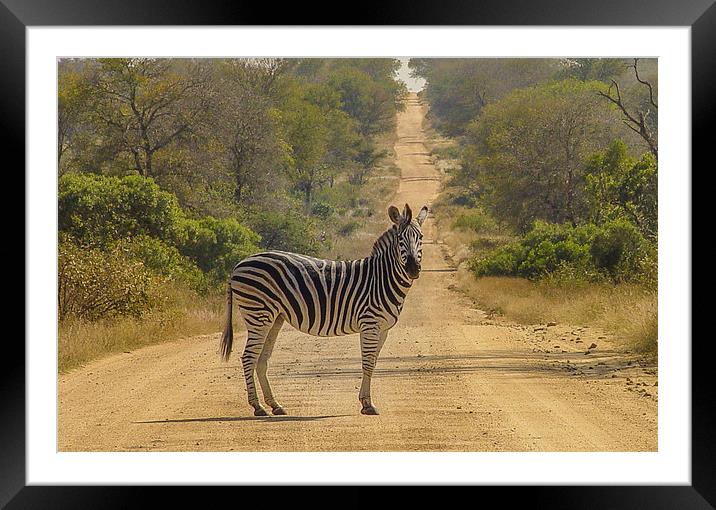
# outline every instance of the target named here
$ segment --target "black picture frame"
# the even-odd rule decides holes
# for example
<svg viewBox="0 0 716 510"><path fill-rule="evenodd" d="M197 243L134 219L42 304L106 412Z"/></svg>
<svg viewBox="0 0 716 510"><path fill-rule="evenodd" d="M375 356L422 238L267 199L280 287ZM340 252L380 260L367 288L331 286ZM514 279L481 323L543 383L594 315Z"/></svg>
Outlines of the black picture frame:
<svg viewBox="0 0 716 510"><path fill-rule="evenodd" d="M270 3L222 0L191 1L187 0L126 0L111 2L84 0L0 0L0 53L3 69L0 75L2 140L6 155L17 155L14 165L25 165L25 29L32 26L153 25L417 25L685 26L691 27L692 73L692 167L703 161L707 171L713 164L705 165L713 143L708 128L716 116L716 7L713 0L604 0L597 2L590 0L484 0L472 2L456 0L433 2L410 0L362 3L360 9L329 8L299 3ZM520 501L544 508L713 508L716 504L716 443L713 435L716 425L712 410L716 396L710 368L712 347L710 336L692 340L692 486L479 487L471 490L499 493L500 503L509 507ZM125 487L51 487L25 486L25 351L22 344L7 336L3 352L1 395L0 505L9 508L104 508L125 507L143 497L147 488ZM165 505L175 498L185 498L185 490L161 490ZM691 310L705 309L705 304L694 302ZM23 264L26 273L35 270ZM13 203L14 218L19 207ZM692 169L683 169L693 177Z"/></svg>

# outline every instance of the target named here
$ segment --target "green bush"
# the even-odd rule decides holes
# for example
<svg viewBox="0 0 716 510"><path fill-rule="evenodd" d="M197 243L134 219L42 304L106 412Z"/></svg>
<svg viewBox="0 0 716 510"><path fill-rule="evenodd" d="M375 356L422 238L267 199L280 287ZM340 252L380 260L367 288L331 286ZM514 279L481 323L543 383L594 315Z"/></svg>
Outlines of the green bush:
<svg viewBox="0 0 716 510"><path fill-rule="evenodd" d="M265 249L281 250L310 255L317 255L320 249L319 236L317 229L313 220L296 212L285 213L281 212L262 212L252 217L250 222L252 229L260 235L261 239L259 245Z"/></svg>
<svg viewBox="0 0 716 510"><path fill-rule="evenodd" d="M646 244L644 238L635 225L625 220L616 220L604 225L595 235L590 249L595 265L600 269L604 269L614 278L619 280L626 279L640 270L643 253Z"/></svg>
<svg viewBox="0 0 716 510"><path fill-rule="evenodd" d="M508 276L517 274L521 262L525 256L524 249L520 243L514 242L502 246L493 251L486 257L479 259L473 259L470 263L471 270L478 276L485 276L489 275L498 276Z"/></svg>
<svg viewBox="0 0 716 510"><path fill-rule="evenodd" d="M59 230L73 237L81 244L107 250L116 245L127 252L129 257L142 262L146 267L159 274L187 284L195 290L207 290L209 283L223 281L236 263L259 250L259 236L236 220L207 217L196 219L187 218L174 195L160 190L153 180L136 175L124 177L111 177L88 174L65 174L59 180Z"/></svg>
<svg viewBox="0 0 716 510"><path fill-rule="evenodd" d="M597 223L624 218L633 223L646 238L656 240L658 227L658 178L657 162L651 153L644 154L637 160L629 156L627 144L617 138L605 151L596 153L587 159L585 167L585 193L592 220Z"/></svg>
<svg viewBox="0 0 716 510"><path fill-rule="evenodd" d="M117 177L83 174L70 173L60 176L58 190L58 229L72 236L81 243L96 246L105 247L113 241L132 236L145 235L165 239L173 237L175 227L183 214L174 195L161 190L152 179L136 175Z"/></svg>
<svg viewBox="0 0 716 510"><path fill-rule="evenodd" d="M331 216L335 211L333 207L329 204L325 202L317 202L313 204L311 210L311 214L325 220Z"/></svg>
<svg viewBox="0 0 716 510"><path fill-rule="evenodd" d="M151 309L159 301L155 294L157 282L150 271L140 261L130 258L125 250L118 246L106 251L76 244L68 236L62 236L59 245L58 270L58 311L60 321L72 317L91 321L106 317L131 316L138 317Z"/></svg>
<svg viewBox="0 0 716 510"><path fill-rule="evenodd" d="M600 226L589 224L577 226L553 224L537 221L526 235L518 240L493 250L483 257L477 257L470 262L470 269L478 276L521 276L533 279L555 274L581 275L580 278L598 279L608 275L613 281L643 278L655 278L655 271L650 270L655 259L653 250L635 226L624 220L617 220Z"/></svg>
<svg viewBox="0 0 716 510"><path fill-rule="evenodd" d="M234 219L218 219L211 217L206 217L198 220L186 219L180 222L176 242L179 252L183 255L190 258L201 270L210 275L213 280L219 282L223 281L231 271L234 266L244 258L259 251L260 236Z"/></svg>
<svg viewBox="0 0 716 510"><path fill-rule="evenodd" d="M133 259L141 261L147 268L171 280L185 285L196 291L205 292L209 289L209 282L207 277L195 263L180 253L178 249L156 238L142 235L120 241L119 246Z"/></svg>
<svg viewBox="0 0 716 510"><path fill-rule="evenodd" d="M317 194L318 203L328 205L337 213L342 214L351 209L355 209L361 205L359 198L361 194L361 186L345 181L337 182L332 186L321 189Z"/></svg>

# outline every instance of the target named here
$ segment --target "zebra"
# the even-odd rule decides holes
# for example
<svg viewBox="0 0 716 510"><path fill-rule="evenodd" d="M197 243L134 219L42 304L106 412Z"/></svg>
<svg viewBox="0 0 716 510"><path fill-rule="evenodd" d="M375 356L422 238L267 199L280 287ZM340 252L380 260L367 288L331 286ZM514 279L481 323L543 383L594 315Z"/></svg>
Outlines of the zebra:
<svg viewBox="0 0 716 510"><path fill-rule="evenodd" d="M265 402L276 416L288 414L273 395L267 376L268 365L278 333L285 322L302 332L321 337L329 337L359 333L362 363L362 383L358 395L362 415L379 415L371 399L370 386L375 364L388 332L397 322L407 293L420 274L422 255L422 225L429 211L425 205L414 219L410 206L406 203L402 213L394 206L388 207L388 215L393 224L375 242L370 256L363 259L332 261L281 251L268 251L245 258L235 266L229 278L227 293L226 322L220 345L221 360L228 361L233 344L232 305L236 298L247 328L247 341L241 358L248 396L248 404L253 407L255 416L267 416L267 412L260 404L254 379L256 371Z"/></svg>

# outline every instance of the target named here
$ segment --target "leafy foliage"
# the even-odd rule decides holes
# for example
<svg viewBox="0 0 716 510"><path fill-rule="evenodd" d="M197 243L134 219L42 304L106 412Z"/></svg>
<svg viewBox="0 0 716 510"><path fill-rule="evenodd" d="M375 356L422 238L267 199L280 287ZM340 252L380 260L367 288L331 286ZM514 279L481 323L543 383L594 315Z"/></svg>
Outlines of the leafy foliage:
<svg viewBox="0 0 716 510"><path fill-rule="evenodd" d="M499 102L486 106L480 116L469 125L466 141L468 146L463 157L461 179L475 182L482 191L485 202L496 216L522 231L537 219L560 223L567 221L574 224L583 219L584 158L608 143L617 124L615 114L606 107L595 92L604 85L599 82L584 82L571 79L524 89L515 90Z"/></svg>
<svg viewBox="0 0 716 510"><path fill-rule="evenodd" d="M258 250L259 236L236 220L205 217L198 220L188 218L179 206L175 196L162 190L150 179L135 175L124 177L108 177L84 174L65 174L59 180L59 231L70 235L85 245L111 250L118 243L131 255L159 274L183 280L196 288L205 288L206 281L197 271L202 270L211 281L222 281L238 261Z"/></svg>
<svg viewBox="0 0 716 510"><path fill-rule="evenodd" d="M266 211L254 216L252 220L252 227L261 237L260 246L265 249L292 251L308 255L317 255L320 248L319 234L315 223L311 220L304 218L292 213L270 212Z"/></svg>
<svg viewBox="0 0 716 510"><path fill-rule="evenodd" d="M153 180L136 175L117 177L69 173L60 177L58 186L58 229L72 236L82 243L102 247L120 239L132 236L144 235L166 239L175 237L178 223L183 216L176 197L170 193L162 191Z"/></svg>
<svg viewBox="0 0 716 510"><path fill-rule="evenodd" d="M159 239L145 235L139 235L119 241L118 246L132 259L142 262L146 268L161 276L186 286L193 290L203 293L208 291L213 281L197 266L195 262L181 254L177 248Z"/></svg>
<svg viewBox="0 0 716 510"><path fill-rule="evenodd" d="M615 281L634 279L639 277L644 264L648 264L649 253L646 241L635 226L623 220L616 220L599 227L593 224L588 224L577 226L553 224L537 221L524 237L500 247L489 253L486 257L472 260L470 267L476 276L520 276L530 278L538 278L560 271L569 271L575 278L598 279L607 277Z"/></svg>
<svg viewBox="0 0 716 510"><path fill-rule="evenodd" d="M375 138L391 131L406 88L394 78L399 61L388 59L206 59L107 58L103 59L63 59L59 62L58 99L59 231L64 237L63 260L69 260L63 286L74 293L96 291L115 277L109 268L104 274L96 263L104 253L108 262L126 266L128 283L145 290L141 274L159 282L168 280L195 291L208 292L218 285L241 259L262 249L278 249L318 255L339 227L338 217L361 205L354 198L386 153ZM68 313L91 319L137 312L146 304L142 292L127 291L131 301L96 312L74 310ZM77 245L88 249L85 259L74 249ZM69 270L86 266L86 275L81 281L74 279L85 269Z"/></svg>
<svg viewBox="0 0 716 510"><path fill-rule="evenodd" d="M481 209L478 208L459 213L452 223L452 228L459 230L469 230L478 233L491 233L499 230L499 226L494 218Z"/></svg>
<svg viewBox="0 0 716 510"><path fill-rule="evenodd" d="M59 245L58 274L58 309L60 321L70 317L90 320L94 320L104 317L131 316L139 317L154 306L157 298L154 294L156 283L150 271L139 261L128 256L125 250L118 246L105 250L79 245L68 236L63 236Z"/></svg>
<svg viewBox="0 0 716 510"><path fill-rule="evenodd" d="M182 221L177 241L178 251L185 256L190 258L200 269L211 276L214 280L223 282L237 263L244 258L259 251L258 245L260 236L234 219L218 219L211 217L205 217L198 220L187 219Z"/></svg>
<svg viewBox="0 0 716 510"><path fill-rule="evenodd" d="M596 232L592 241L590 250L595 266L606 271L616 280L627 279L640 271L645 252L648 248L644 238L636 227L628 221L622 219L609 222Z"/></svg>
<svg viewBox="0 0 716 510"><path fill-rule="evenodd" d="M651 153L646 153L638 160L629 156L626 144L621 140L617 139L604 151L594 154L587 159L585 170L585 192L591 220L597 223L623 218L633 223L647 238L656 239L658 225L657 186L657 172L656 161Z"/></svg>

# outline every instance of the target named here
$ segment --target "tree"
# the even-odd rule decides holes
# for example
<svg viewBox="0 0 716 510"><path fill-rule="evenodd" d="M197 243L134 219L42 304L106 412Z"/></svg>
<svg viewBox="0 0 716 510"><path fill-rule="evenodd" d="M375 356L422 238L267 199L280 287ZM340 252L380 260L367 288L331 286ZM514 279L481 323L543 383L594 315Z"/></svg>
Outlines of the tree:
<svg viewBox="0 0 716 510"><path fill-rule="evenodd" d="M319 107L327 125L330 126L326 142L327 148L324 158L327 169L328 185L333 186L336 179L347 171L351 173L358 165L361 147L370 138L359 133L358 122L342 109L341 95L339 91L324 83L307 86L304 93L307 101Z"/></svg>
<svg viewBox="0 0 716 510"><path fill-rule="evenodd" d="M386 132L394 127L397 108L396 89L388 88L375 81L368 73L358 68L350 66L338 68L330 77L328 84L340 93L341 103L341 109L358 122L358 130L362 136L370 136Z"/></svg>
<svg viewBox="0 0 716 510"><path fill-rule="evenodd" d="M658 224L658 198L656 161L651 153L646 153L638 160L629 156L626 144L617 138L605 151L596 153L588 158L585 169L585 191L592 221L599 224L609 221L625 218L638 227L642 234L651 239L656 239Z"/></svg>
<svg viewBox="0 0 716 510"><path fill-rule="evenodd" d="M153 163L155 154L172 143L188 135L198 122L201 115L206 112L208 100L200 65L184 61L177 62L165 59L140 58L100 59L94 88L96 96L94 115L118 141L122 150L130 154L137 172L144 177L157 175Z"/></svg>
<svg viewBox="0 0 716 510"><path fill-rule="evenodd" d="M237 203L262 200L280 181L282 169L287 160L287 148L280 136L279 115L267 97L256 92L255 84L244 81L245 75L232 72L217 79L215 85L215 99L211 108L211 123L203 133L209 142L210 149L218 154L219 163L229 175L233 183L233 200Z"/></svg>
<svg viewBox="0 0 716 510"><path fill-rule="evenodd" d="M585 157L607 144L612 139L614 120L611 111L602 105L594 91L605 86L598 82L586 82L570 79L514 91L502 100L485 107L482 113L468 128L467 149L463 163L463 179L476 181L495 215L523 231L536 219L543 219L551 222L576 224L584 214L582 190L584 182L583 162Z"/></svg>
<svg viewBox="0 0 716 510"><path fill-rule="evenodd" d="M616 105L623 115L623 121L626 126L640 136L646 143L654 157L658 161L658 138L656 130L656 119L658 106L656 102L656 92L655 87L651 82L639 74L639 58L633 58L633 63L627 66L633 70L635 79L648 93L648 102L630 106L623 96L618 82L612 78L610 87L606 92L598 91L599 95L609 100L612 104Z"/></svg>
<svg viewBox="0 0 716 510"><path fill-rule="evenodd" d="M91 94L91 89L88 85L88 78L81 68L68 65L59 65L58 70L58 133L57 146L58 170L62 174L62 157L72 147L76 133L82 128L87 116Z"/></svg>
<svg viewBox="0 0 716 510"><path fill-rule="evenodd" d="M235 83L239 83L256 93L268 99L278 99L282 95L286 77L290 74L291 63L288 59L274 58L251 58L249 59L227 59L221 61L225 74Z"/></svg>
<svg viewBox="0 0 716 510"><path fill-rule="evenodd" d="M306 211L310 211L314 195L317 188L326 183L329 177L329 169L325 159L328 148L328 140L330 133L326 118L319 107L298 97L294 97L286 106L282 112L282 117L285 133L285 138L290 147L290 152L288 168L288 176L295 189L302 194L304 204Z"/></svg>
<svg viewBox="0 0 716 510"><path fill-rule="evenodd" d="M353 184L360 185L364 184L369 173L388 153L386 150L378 150L374 144L369 140L364 140L360 147L356 157L357 165L349 177L349 181Z"/></svg>

